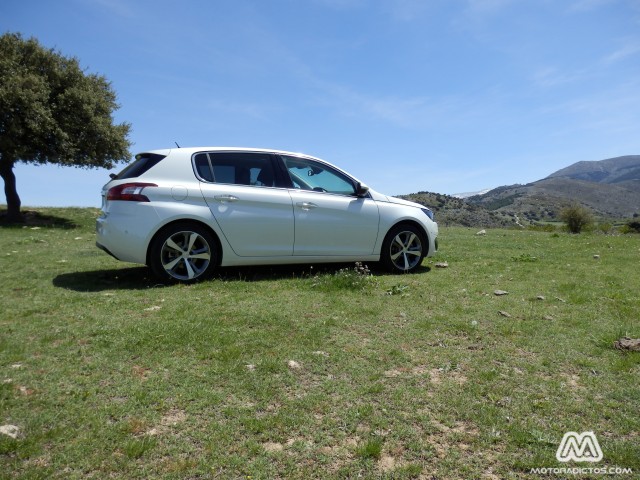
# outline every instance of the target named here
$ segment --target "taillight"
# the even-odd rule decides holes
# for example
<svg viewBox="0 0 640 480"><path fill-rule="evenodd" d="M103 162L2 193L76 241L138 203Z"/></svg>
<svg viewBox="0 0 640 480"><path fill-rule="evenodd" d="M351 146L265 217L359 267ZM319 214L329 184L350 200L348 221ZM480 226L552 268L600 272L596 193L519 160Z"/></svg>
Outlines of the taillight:
<svg viewBox="0 0 640 480"><path fill-rule="evenodd" d="M157 187L157 184L147 183L126 183L110 188L107 193L107 200L135 201L136 202L149 202L149 198L141 193L145 187Z"/></svg>

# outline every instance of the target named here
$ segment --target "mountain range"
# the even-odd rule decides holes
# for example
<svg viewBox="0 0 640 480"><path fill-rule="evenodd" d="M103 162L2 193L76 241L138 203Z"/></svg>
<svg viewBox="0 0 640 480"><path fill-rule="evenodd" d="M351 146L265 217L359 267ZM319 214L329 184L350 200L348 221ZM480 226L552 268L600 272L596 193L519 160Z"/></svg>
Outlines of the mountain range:
<svg viewBox="0 0 640 480"><path fill-rule="evenodd" d="M560 211L567 206L577 204L589 209L599 221L611 221L629 219L640 212L640 155L629 155L597 161L581 161L557 171L542 179L531 183L502 186L481 194L462 198L427 192L407 195L402 197L428 206L436 212L440 223L447 225L482 226L491 227L551 221L557 220Z"/></svg>

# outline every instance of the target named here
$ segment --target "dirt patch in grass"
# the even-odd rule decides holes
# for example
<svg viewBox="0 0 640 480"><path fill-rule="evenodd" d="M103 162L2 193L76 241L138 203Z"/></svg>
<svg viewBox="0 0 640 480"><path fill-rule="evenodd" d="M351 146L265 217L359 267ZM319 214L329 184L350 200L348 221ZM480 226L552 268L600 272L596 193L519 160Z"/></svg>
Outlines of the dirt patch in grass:
<svg viewBox="0 0 640 480"><path fill-rule="evenodd" d="M152 436L165 434L171 431L175 427L185 422L187 418L186 412L176 409L172 409L163 415L158 425L147 431L146 434Z"/></svg>

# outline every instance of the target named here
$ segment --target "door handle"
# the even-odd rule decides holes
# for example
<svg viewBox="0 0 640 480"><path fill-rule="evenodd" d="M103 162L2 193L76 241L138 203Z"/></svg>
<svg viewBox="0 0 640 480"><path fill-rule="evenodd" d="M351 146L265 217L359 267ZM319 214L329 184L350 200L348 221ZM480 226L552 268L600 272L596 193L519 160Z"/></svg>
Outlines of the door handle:
<svg viewBox="0 0 640 480"><path fill-rule="evenodd" d="M239 200L239 198L233 195L217 195L213 197L215 198L214 199L222 203L230 202L234 202Z"/></svg>
<svg viewBox="0 0 640 480"><path fill-rule="evenodd" d="M315 204L310 202L299 202L295 204L302 209L307 211L318 207L319 206Z"/></svg>

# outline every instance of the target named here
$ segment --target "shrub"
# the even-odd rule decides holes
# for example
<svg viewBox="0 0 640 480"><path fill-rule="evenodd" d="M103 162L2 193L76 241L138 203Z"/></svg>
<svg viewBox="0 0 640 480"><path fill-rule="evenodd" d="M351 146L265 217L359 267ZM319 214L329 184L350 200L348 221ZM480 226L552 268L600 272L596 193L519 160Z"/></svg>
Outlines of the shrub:
<svg viewBox="0 0 640 480"><path fill-rule="evenodd" d="M612 223L604 222L606 223L601 223L598 225L598 229L604 234L608 234L612 232L613 226L610 224Z"/></svg>
<svg viewBox="0 0 640 480"><path fill-rule="evenodd" d="M628 233L640 233L640 222L638 221L631 221L626 224L620 229L621 233L627 234Z"/></svg>
<svg viewBox="0 0 640 480"><path fill-rule="evenodd" d="M365 290L372 285L373 278L368 267L360 262L355 262L354 268L344 268L339 270L333 274L325 274L312 277L312 287L317 287L326 291L349 290Z"/></svg>
<svg viewBox="0 0 640 480"><path fill-rule="evenodd" d="M556 226L555 226L551 224L541 224L537 223L539 224L535 224L527 226L527 229L533 231L549 232L553 232L556 230Z"/></svg>
<svg viewBox="0 0 640 480"><path fill-rule="evenodd" d="M592 217L589 210L579 205L575 204L563 209L560 213L560 219L567 224L566 226L569 232L578 234L584 229L592 224Z"/></svg>

